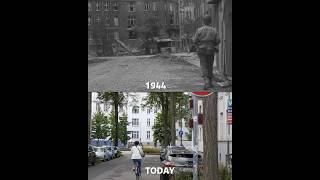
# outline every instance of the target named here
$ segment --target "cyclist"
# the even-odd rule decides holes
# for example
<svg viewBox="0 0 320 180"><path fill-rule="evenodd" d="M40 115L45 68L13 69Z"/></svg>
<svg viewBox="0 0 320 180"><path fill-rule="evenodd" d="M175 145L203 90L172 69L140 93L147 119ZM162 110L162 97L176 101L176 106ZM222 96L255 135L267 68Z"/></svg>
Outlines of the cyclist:
<svg viewBox="0 0 320 180"><path fill-rule="evenodd" d="M144 158L144 153L141 147L140 145L139 147L139 141L135 141L134 144L135 145L131 147L131 159L133 160L134 166L135 167L137 163L138 165L138 170L140 176L141 173L141 161L143 156ZM135 170L135 168L132 169Z"/></svg>

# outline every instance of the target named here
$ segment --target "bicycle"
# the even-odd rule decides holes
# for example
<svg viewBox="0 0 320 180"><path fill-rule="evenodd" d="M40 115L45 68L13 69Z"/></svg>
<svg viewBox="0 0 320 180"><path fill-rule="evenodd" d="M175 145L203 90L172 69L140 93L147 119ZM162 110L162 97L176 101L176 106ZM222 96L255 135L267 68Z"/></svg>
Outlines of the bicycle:
<svg viewBox="0 0 320 180"><path fill-rule="evenodd" d="M137 162L135 162L134 166L135 164L135 170L136 180L140 180L139 179L141 175L141 169L140 171L141 166L139 169L139 163Z"/></svg>

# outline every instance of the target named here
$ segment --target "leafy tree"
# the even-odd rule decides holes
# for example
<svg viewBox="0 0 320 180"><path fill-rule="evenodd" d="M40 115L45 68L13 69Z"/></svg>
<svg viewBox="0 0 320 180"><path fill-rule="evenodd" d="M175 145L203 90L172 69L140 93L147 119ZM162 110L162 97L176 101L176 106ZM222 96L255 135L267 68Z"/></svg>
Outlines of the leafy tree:
<svg viewBox="0 0 320 180"><path fill-rule="evenodd" d="M120 141L124 144L127 144L127 142L130 138L127 133L127 124L128 126L127 115L125 114L124 113L120 119L119 124L119 137Z"/></svg>
<svg viewBox="0 0 320 180"><path fill-rule="evenodd" d="M161 107L161 112L157 116L158 118L156 122L154 127L156 131L155 135L159 133L159 142L161 138L161 145L165 147L171 143L171 145L175 145L176 137L176 130L175 125L177 118L182 119L182 118L186 119L191 116L188 106L188 101L189 97L181 92L150 92L145 99L145 104L142 106L148 106L146 105L157 107Z"/></svg>
<svg viewBox="0 0 320 180"><path fill-rule="evenodd" d="M163 118L162 113L157 113L157 116L156 117L154 126L152 128L154 132L153 133L153 138L154 144L156 144L158 140L162 146L163 145L165 141L165 136L163 132Z"/></svg>
<svg viewBox="0 0 320 180"><path fill-rule="evenodd" d="M98 93L98 98L106 103L110 103L113 107L114 119L113 124L111 123L115 128L113 134L114 145L117 146L118 146L119 132L119 124L118 120L119 110L118 112L119 107L120 107L124 106L125 102L125 97L123 93L121 92L102 92Z"/></svg>
<svg viewBox="0 0 320 180"><path fill-rule="evenodd" d="M110 132L109 121L108 123L108 118L104 116L104 115L99 108L98 110L94 115L92 122L92 137L98 139L98 143L99 143L99 139L104 139L109 136Z"/></svg>
<svg viewBox="0 0 320 180"><path fill-rule="evenodd" d="M161 108L161 115L160 113L162 123L161 126L161 131L163 135L163 140L161 144L164 147L168 146L170 144L171 138L170 126L169 121L170 123L169 116L169 105L170 93L168 92L149 92L147 97L145 99L144 97L145 104L143 104L143 107L148 105L151 106L159 108Z"/></svg>

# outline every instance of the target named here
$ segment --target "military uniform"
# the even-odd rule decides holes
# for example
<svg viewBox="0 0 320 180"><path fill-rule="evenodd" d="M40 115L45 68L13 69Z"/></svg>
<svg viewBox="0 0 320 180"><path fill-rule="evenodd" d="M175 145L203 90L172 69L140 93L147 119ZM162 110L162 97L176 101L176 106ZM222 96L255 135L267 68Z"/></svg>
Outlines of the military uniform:
<svg viewBox="0 0 320 180"><path fill-rule="evenodd" d="M194 38L194 42L196 46L198 55L200 59L200 65L202 73L202 77L204 78L205 84L205 89L212 86L211 82L213 75L213 68L214 56L218 51L218 50L215 46L219 44L220 40L217 33L216 32L215 28L205 25L201 27L197 30L197 31Z"/></svg>

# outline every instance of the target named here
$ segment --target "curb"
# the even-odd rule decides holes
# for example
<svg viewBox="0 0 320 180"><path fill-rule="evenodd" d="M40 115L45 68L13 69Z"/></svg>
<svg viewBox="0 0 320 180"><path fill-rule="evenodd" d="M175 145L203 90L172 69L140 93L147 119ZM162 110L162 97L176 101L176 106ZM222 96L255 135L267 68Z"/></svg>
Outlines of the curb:
<svg viewBox="0 0 320 180"><path fill-rule="evenodd" d="M102 62L107 61L110 59L103 57L105 58L93 57L92 58L88 58L88 64Z"/></svg>

